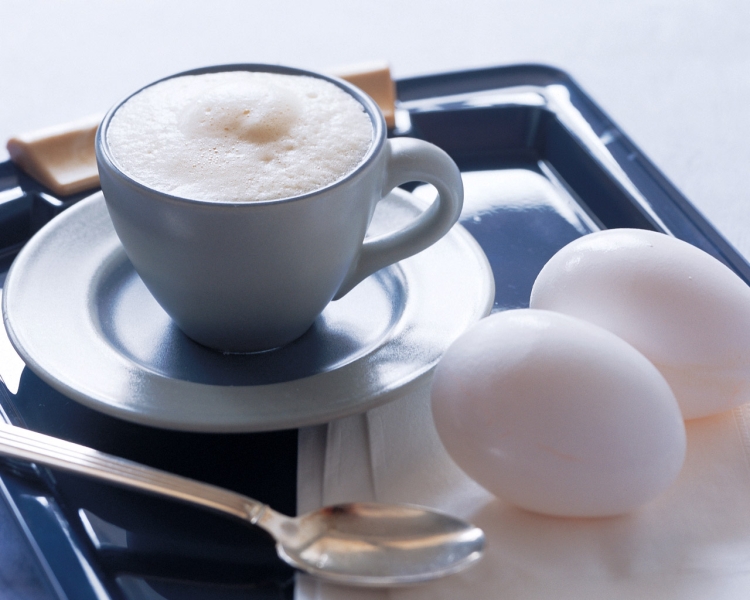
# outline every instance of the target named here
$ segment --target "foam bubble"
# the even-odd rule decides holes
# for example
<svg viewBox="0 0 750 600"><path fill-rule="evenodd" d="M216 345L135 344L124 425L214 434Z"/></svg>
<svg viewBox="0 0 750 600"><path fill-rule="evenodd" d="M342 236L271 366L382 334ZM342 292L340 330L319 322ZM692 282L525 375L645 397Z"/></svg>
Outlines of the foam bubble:
<svg viewBox="0 0 750 600"><path fill-rule="evenodd" d="M106 134L114 157L122 171L151 187L172 194L199 200L224 201L270 200L296 196L327 186L355 169L372 143L372 126L369 116L355 99L332 83L314 77L235 71L173 78L149 87L128 100L113 116Z"/></svg>

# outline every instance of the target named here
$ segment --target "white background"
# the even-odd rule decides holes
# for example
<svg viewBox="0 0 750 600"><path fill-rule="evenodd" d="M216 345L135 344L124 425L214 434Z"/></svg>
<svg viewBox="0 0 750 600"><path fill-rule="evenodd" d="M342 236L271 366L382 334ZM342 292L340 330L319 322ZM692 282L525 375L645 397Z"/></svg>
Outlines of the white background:
<svg viewBox="0 0 750 600"><path fill-rule="evenodd" d="M492 0L382 0L375 2L348 0L203 1L1 0L0 11L0 138L3 142L13 134L103 111L121 97L156 78L189 68L229 62L270 62L317 69L375 59L389 59L396 77L522 62L548 63L567 70L641 148L746 257L750 257L750 127L748 100L750 89L750 3L746 0ZM8 158L3 147L0 159Z"/></svg>

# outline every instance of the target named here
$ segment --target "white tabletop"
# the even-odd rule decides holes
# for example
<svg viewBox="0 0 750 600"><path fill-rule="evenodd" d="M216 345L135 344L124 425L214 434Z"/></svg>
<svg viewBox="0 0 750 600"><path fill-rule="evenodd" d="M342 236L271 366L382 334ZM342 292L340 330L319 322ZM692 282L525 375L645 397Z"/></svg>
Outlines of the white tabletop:
<svg viewBox="0 0 750 600"><path fill-rule="evenodd" d="M382 0L376 3L345 0L279 0L275 2L171 0L167 1L9 0L0 8L0 138L103 111L124 95L156 78L197 66L235 62L269 62L318 69L375 59L389 59L396 77L522 62L548 63L568 71L676 185L746 257L750 257L750 118L746 100L750 89L750 4L745 0L614 0L607 2L590 0ZM2 148L0 160L8 157Z"/></svg>
<svg viewBox="0 0 750 600"><path fill-rule="evenodd" d="M234 62L270 62L317 69L375 59L389 59L395 77L522 62L548 63L568 71L617 123L745 256L750 256L750 193L746 186L750 152L750 115L746 100L750 87L750 4L744 0L691 1L679 0L528 0L382 0L378 3L329 0L254 2L235 0L104 1L98 0L12 0L3 4L0 17L0 138L104 110L127 93L159 77L198 66Z"/></svg>
<svg viewBox="0 0 750 600"><path fill-rule="evenodd" d="M741 253L750 260L750 108L750 1L742 0L383 0L376 3L353 0L215 0L200 2L196 0L5 0L0 6L0 142L14 134L102 112L126 94L157 78L198 66L239 62L279 63L317 70L375 59L388 59L396 78L455 70L528 62L547 63L566 70ZM2 144L0 160L8 158Z"/></svg>

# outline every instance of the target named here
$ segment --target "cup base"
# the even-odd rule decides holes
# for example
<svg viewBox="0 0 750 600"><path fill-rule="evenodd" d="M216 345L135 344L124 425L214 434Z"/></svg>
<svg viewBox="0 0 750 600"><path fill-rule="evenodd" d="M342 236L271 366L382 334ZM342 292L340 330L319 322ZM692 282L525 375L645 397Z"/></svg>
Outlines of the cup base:
<svg viewBox="0 0 750 600"><path fill-rule="evenodd" d="M266 334L247 336L239 336L236 330L228 334L212 331L208 333L192 331L188 328L184 327L176 320L172 319L178 329L194 342L211 350L226 355L244 355L268 353L283 348L303 336L313 324L307 324L302 328L297 327L292 329L288 329L280 335L277 330L271 334Z"/></svg>

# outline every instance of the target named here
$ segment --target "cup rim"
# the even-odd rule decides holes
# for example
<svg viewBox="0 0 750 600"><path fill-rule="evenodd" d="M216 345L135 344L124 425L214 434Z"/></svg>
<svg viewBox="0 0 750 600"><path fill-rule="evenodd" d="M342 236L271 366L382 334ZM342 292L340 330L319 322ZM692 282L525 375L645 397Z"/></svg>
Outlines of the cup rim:
<svg viewBox="0 0 750 600"><path fill-rule="evenodd" d="M188 70L161 78L150 83L129 94L110 108L102 120L96 132L95 143L96 156L99 167L103 165L125 183L133 186L143 192L154 194L173 201L214 207L263 206L274 204L294 202L313 197L337 187L345 185L373 163L385 143L386 137L386 127L384 118L379 108L371 98L357 87L337 77L294 67L261 63L235 63L230 64L207 66ZM107 139L106 132L113 116L128 100L149 87L170 79L185 76L232 71L241 71L262 72L315 77L332 83L351 95L362 105L370 118L373 128L373 140L364 156L356 167L344 176L325 186L300 195L268 200L236 201L224 201L197 199L174 195L154 188L123 171L115 160Z"/></svg>

